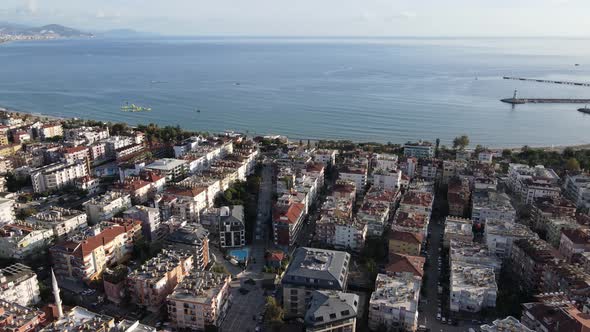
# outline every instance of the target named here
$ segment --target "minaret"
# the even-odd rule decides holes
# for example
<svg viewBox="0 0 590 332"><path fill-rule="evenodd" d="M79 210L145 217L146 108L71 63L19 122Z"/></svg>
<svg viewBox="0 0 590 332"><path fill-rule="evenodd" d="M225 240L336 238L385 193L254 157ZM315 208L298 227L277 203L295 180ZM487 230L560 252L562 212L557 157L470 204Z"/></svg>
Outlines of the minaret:
<svg viewBox="0 0 590 332"><path fill-rule="evenodd" d="M59 288L53 269L51 269L52 283L53 293L55 300L55 304L57 308L58 313L58 317L60 320L63 316L63 311L62 304L60 296L60 292Z"/></svg>

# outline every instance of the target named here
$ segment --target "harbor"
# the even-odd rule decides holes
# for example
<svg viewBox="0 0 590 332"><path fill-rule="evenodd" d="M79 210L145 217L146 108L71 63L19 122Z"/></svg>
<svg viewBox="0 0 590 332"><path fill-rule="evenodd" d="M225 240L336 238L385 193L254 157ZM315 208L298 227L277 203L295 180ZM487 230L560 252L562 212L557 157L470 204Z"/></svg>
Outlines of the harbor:
<svg viewBox="0 0 590 332"><path fill-rule="evenodd" d="M590 99L566 99L560 98L562 99L554 98L508 98L506 99L501 99L502 102L514 105L521 104L533 103L544 104L590 104Z"/></svg>

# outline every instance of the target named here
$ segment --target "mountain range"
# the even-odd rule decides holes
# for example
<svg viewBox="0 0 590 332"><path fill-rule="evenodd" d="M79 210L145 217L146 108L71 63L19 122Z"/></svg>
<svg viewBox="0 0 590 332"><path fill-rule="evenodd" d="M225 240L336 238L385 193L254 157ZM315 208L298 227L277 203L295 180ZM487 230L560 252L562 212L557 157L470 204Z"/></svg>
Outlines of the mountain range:
<svg viewBox="0 0 590 332"><path fill-rule="evenodd" d="M85 32L72 28L57 24L46 25L39 27L33 27L17 24L0 22L0 35L11 35L34 36L54 36L64 38L87 37L94 37L92 33Z"/></svg>

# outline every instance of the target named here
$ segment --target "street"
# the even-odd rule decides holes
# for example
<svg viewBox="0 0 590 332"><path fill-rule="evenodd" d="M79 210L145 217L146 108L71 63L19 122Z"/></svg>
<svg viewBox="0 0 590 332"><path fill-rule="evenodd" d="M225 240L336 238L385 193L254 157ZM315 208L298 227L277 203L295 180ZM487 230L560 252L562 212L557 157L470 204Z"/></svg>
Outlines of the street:
<svg viewBox="0 0 590 332"><path fill-rule="evenodd" d="M426 283L421 286L427 291L421 298L421 307L423 311L419 313L419 325L423 325L430 329L430 331L437 332L441 331L458 332L468 331L469 328L474 328L477 332L480 326L467 321L459 321L457 326L445 324L436 319L438 313L439 301L441 301L442 313L442 317L449 318L448 303L442 303L443 299L448 299L448 294L438 295L438 284L441 273L438 269L438 259L441 255L443 247L444 217L437 218L433 217L429 224L429 234L427 262L425 268ZM443 259L441 271L448 269L447 263ZM448 293L448 290L443 291ZM425 299L426 303L422 300Z"/></svg>
<svg viewBox="0 0 590 332"><path fill-rule="evenodd" d="M264 265L264 255L268 241L272 241L268 234L271 212L272 186L272 166L264 164L262 172L262 179L259 193L256 225L253 230L253 242L250 246L250 255L252 259L244 271L237 274L231 285L231 305L226 316L221 325L220 331L255 331L259 317L264 311L265 298L264 291L261 286L262 272ZM256 284L251 284L250 279L256 282Z"/></svg>

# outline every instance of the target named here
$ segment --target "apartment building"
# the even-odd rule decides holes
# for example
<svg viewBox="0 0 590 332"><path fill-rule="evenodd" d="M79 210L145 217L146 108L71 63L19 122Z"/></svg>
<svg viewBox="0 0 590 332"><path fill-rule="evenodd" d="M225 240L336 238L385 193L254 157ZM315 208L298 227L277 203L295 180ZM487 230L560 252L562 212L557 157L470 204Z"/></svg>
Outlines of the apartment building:
<svg viewBox="0 0 590 332"><path fill-rule="evenodd" d="M72 164L64 162L59 162L38 168L31 171L31 179L34 191L38 193L58 190L74 183L74 180L88 175L88 166L83 162L78 161Z"/></svg>
<svg viewBox="0 0 590 332"><path fill-rule="evenodd" d="M345 291L347 287L349 266L351 255L345 252L301 247L295 250L291 261L281 281L283 290L283 306L286 317L303 317L306 312L314 290L330 290Z"/></svg>
<svg viewBox="0 0 590 332"><path fill-rule="evenodd" d="M495 255L501 258L505 258L510 257L512 250L513 242L518 239L537 239L538 235L532 231L525 225L499 220L493 220L487 219L484 234L485 242L491 254Z"/></svg>
<svg viewBox="0 0 590 332"><path fill-rule="evenodd" d="M546 234L547 229L548 218L555 218L568 217L572 219L576 217L576 207L572 202L562 197L557 199L548 198L538 199L531 205L531 227L535 232Z"/></svg>
<svg viewBox="0 0 590 332"><path fill-rule="evenodd" d="M483 190L481 191L475 191L472 196L472 213L471 218L475 224L485 224L486 220L491 219L512 222L516 221L516 211L512 205L509 197L504 193L500 193L494 190Z"/></svg>
<svg viewBox="0 0 590 332"><path fill-rule="evenodd" d="M273 237L275 245L285 247L289 247L294 245L297 238L302 227L304 218L306 217L305 209L305 205L301 203L296 203L289 200L287 201L283 201L279 200L273 209L273 215L272 219L273 225Z"/></svg>
<svg viewBox="0 0 590 332"><path fill-rule="evenodd" d="M412 256L419 256L420 254L422 242L424 238L422 234L416 233L405 232L397 231L393 231L389 233L388 241L390 254L395 253L407 255Z"/></svg>
<svg viewBox="0 0 590 332"><path fill-rule="evenodd" d="M164 242L167 247L175 251L191 254L191 260L194 264L195 269L203 270L208 266L210 261L209 256L209 233L202 225L194 223L186 223L178 229L174 231L165 238Z"/></svg>
<svg viewBox="0 0 590 332"><path fill-rule="evenodd" d="M168 295L172 294L176 286L183 281L193 267L193 257L190 253L173 251L164 249L156 256L147 261L138 269L130 273L127 278L127 287L133 303L141 306L145 306L149 311L156 312L166 303L166 299Z"/></svg>
<svg viewBox="0 0 590 332"><path fill-rule="evenodd" d="M326 215L322 215L320 219L316 221L316 235L315 239L336 249L345 250L349 250L359 252L363 249L367 235L367 224L356 218L345 218Z"/></svg>
<svg viewBox="0 0 590 332"><path fill-rule="evenodd" d="M590 229L575 228L571 229L563 229L562 232L559 247L559 251L568 263L576 263L580 261L581 255L585 252L590 252Z"/></svg>
<svg viewBox="0 0 590 332"><path fill-rule="evenodd" d="M561 190L558 185L559 177L552 169L548 169L540 165L533 167L521 164L509 164L508 175L508 185L515 193L519 195L524 202L531 205L535 199L547 197L555 198L559 198Z"/></svg>
<svg viewBox="0 0 590 332"><path fill-rule="evenodd" d="M465 216L469 208L471 195L470 182L465 178L454 177L449 180L447 194L447 199L449 207L449 214L453 216L458 216L460 217Z"/></svg>
<svg viewBox="0 0 590 332"><path fill-rule="evenodd" d="M52 228L55 237L62 237L77 231L82 230L88 227L87 216L84 212L76 210L67 209L55 206L53 206L45 210L40 212L26 219L26 222L43 228Z"/></svg>
<svg viewBox="0 0 590 332"><path fill-rule="evenodd" d="M517 319L511 316L509 316L503 319L496 319L490 324L481 325L480 330L483 332L503 332L507 331L530 332L535 332L528 328Z"/></svg>
<svg viewBox="0 0 590 332"><path fill-rule="evenodd" d="M411 256L400 254L394 253L390 253L388 259L388 263L385 267L386 274L390 276L396 276L405 274L409 274L421 278L424 276L424 270L425 258L421 256Z"/></svg>
<svg viewBox="0 0 590 332"><path fill-rule="evenodd" d="M35 305L41 300L40 295L39 284L37 279L37 275L33 272L31 268L20 263L17 263L0 269L0 299L9 303L15 303L21 306Z"/></svg>
<svg viewBox="0 0 590 332"><path fill-rule="evenodd" d="M167 158L159 159L145 167L147 170L152 171L161 176L166 177L167 181L175 181L179 179L188 173L187 161L186 160Z"/></svg>
<svg viewBox="0 0 590 332"><path fill-rule="evenodd" d="M498 289L496 282L494 269L490 268L458 261L451 264L450 283L450 310L456 312L460 311L471 312L479 312L485 308L494 308L496 305L496 301Z"/></svg>
<svg viewBox="0 0 590 332"><path fill-rule="evenodd" d="M431 142L421 141L416 142L408 142L403 146L404 150L404 156L408 157L425 158L430 158L434 157L434 147Z"/></svg>
<svg viewBox="0 0 590 332"><path fill-rule="evenodd" d="M15 216L14 207L15 201L11 199L1 198L0 199L0 224L9 223L13 222L15 220Z"/></svg>
<svg viewBox="0 0 590 332"><path fill-rule="evenodd" d="M207 271L193 271L179 283L171 294L167 296L167 302L168 316L175 327L179 329L186 329L203 331L215 327L219 327L229 308L231 295L230 286L231 277L228 275L215 273Z"/></svg>
<svg viewBox="0 0 590 332"><path fill-rule="evenodd" d="M410 331L416 331L418 323L418 307L421 284L421 278L407 275L394 276L390 276L383 274L378 274L375 283L375 290L371 295L369 302L369 310L368 325L371 330L376 330L381 326L385 326L387 330Z"/></svg>
<svg viewBox="0 0 590 332"><path fill-rule="evenodd" d="M473 224L472 220L458 217L447 216L445 222L445 226L443 240L443 244L445 247L449 247L452 240L463 242L473 242Z"/></svg>
<svg viewBox="0 0 590 332"><path fill-rule="evenodd" d="M49 228L43 228L22 222L15 222L17 223L7 224L0 227L0 257L8 258L23 259L28 256L36 253L47 247L47 246L53 238L54 231Z"/></svg>
<svg viewBox="0 0 590 332"><path fill-rule="evenodd" d="M549 245L546 241L539 239L519 239L514 242L510 260L513 273L519 278L519 289L535 294L541 290L542 278L544 270L551 264L560 261L557 251Z"/></svg>
<svg viewBox="0 0 590 332"><path fill-rule="evenodd" d="M359 295L337 291L313 291L310 303L304 318L306 332L356 332L356 320L358 312L359 300Z"/></svg>
<svg viewBox="0 0 590 332"><path fill-rule="evenodd" d="M21 305L17 303L0 300L0 330L9 332L18 332L37 331L45 323L46 319L45 313L41 310L37 310Z"/></svg>
<svg viewBox="0 0 590 332"><path fill-rule="evenodd" d="M564 186L565 196L573 202L577 208L583 208L587 209L590 208L590 175L586 174L582 174L578 175L567 175Z"/></svg>
<svg viewBox="0 0 590 332"><path fill-rule="evenodd" d="M160 210L157 208L153 208L140 205L136 205L128 209L123 212L123 216L126 218L138 220L142 222L142 227L143 237L149 241L153 241L158 240L158 232L160 225L161 219L160 214Z"/></svg>
<svg viewBox="0 0 590 332"><path fill-rule="evenodd" d="M132 206L130 194L112 191L110 191L100 196L95 197L83 204L85 207L89 224L93 225L101 221L112 219L115 215L128 209Z"/></svg>
<svg viewBox="0 0 590 332"><path fill-rule="evenodd" d="M128 260L133 252L133 248L135 236L133 232L138 231L139 222L137 221L128 227L115 224L96 225L84 233L77 234L64 241L59 242L49 249L53 264L55 274L59 277L71 280L88 282L96 279L103 273L107 266L122 263Z"/></svg>
<svg viewBox="0 0 590 332"><path fill-rule="evenodd" d="M549 243L555 248L559 248L562 235L563 230L571 230L580 228L581 226L575 219L567 218L548 218L546 226L546 238Z"/></svg>

